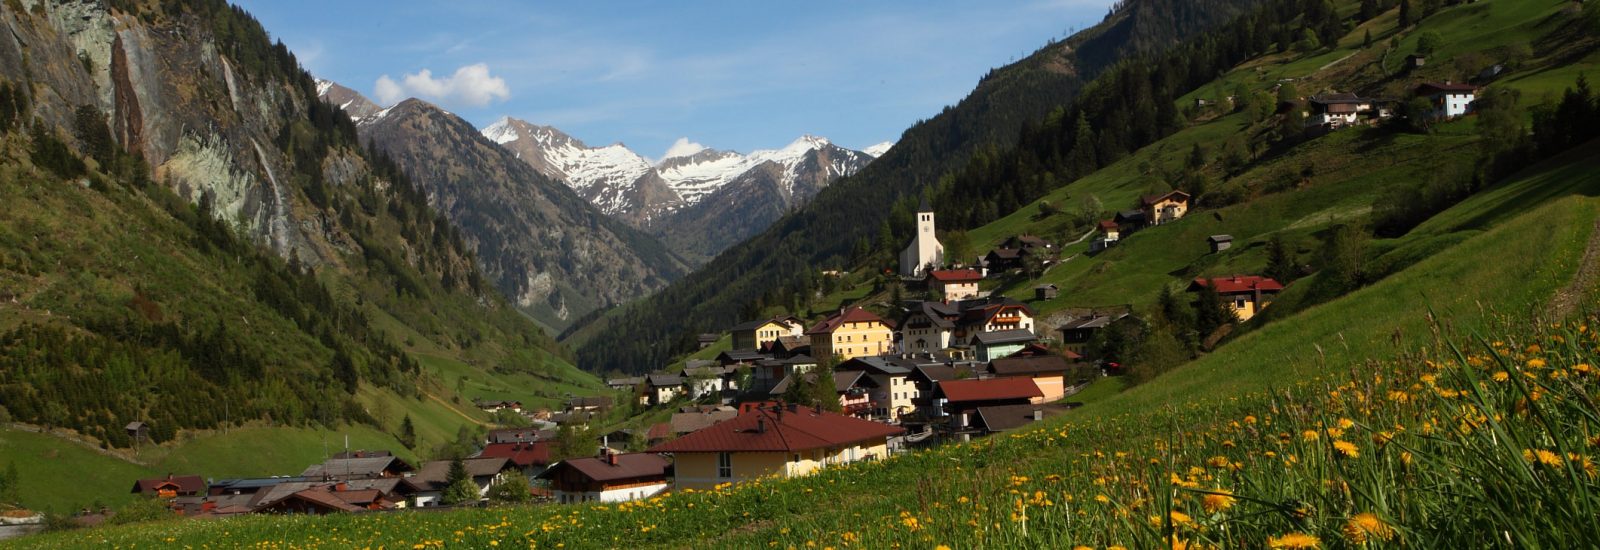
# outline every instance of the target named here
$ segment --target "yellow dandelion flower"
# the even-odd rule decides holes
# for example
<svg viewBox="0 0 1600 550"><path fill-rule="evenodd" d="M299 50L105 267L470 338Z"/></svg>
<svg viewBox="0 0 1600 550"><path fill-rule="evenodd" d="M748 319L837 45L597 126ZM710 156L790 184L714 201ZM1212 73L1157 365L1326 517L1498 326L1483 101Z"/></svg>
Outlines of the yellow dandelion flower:
<svg viewBox="0 0 1600 550"><path fill-rule="evenodd" d="M1351 543L1360 545L1372 540L1383 541L1391 540L1395 533L1393 529L1374 514L1370 513L1360 513L1350 518L1342 528L1342 532Z"/></svg>
<svg viewBox="0 0 1600 550"><path fill-rule="evenodd" d="M1536 463L1551 467L1560 467L1563 463L1562 457L1557 453L1547 450L1540 449L1536 450L1525 449L1523 452L1524 459L1531 463Z"/></svg>
<svg viewBox="0 0 1600 550"><path fill-rule="evenodd" d="M1360 454L1359 447L1353 443L1341 440L1337 440L1332 443L1338 454L1350 459L1358 458Z"/></svg>
<svg viewBox="0 0 1600 550"><path fill-rule="evenodd" d="M1228 491L1218 490L1214 493L1208 493L1202 496L1202 507L1208 512L1213 513L1223 511L1234 505L1235 499Z"/></svg>
<svg viewBox="0 0 1600 550"><path fill-rule="evenodd" d="M1497 382L1506 382L1509 378L1509 372L1503 371L1498 371L1492 374L1492 379Z"/></svg>
<svg viewBox="0 0 1600 550"><path fill-rule="evenodd" d="M1318 440L1319 434L1314 430L1305 430L1301 435L1302 439L1307 442L1314 441Z"/></svg>
<svg viewBox="0 0 1600 550"><path fill-rule="evenodd" d="M1277 549L1300 550L1310 550L1320 548L1320 539L1313 535L1304 533L1289 533L1279 537L1269 537L1268 544L1270 548Z"/></svg>
<svg viewBox="0 0 1600 550"><path fill-rule="evenodd" d="M1543 359L1539 359L1535 358L1528 361L1527 363L1527 367L1536 369L1545 367L1546 363Z"/></svg>
<svg viewBox="0 0 1600 550"><path fill-rule="evenodd" d="M1340 418L1337 422L1338 428L1348 430L1355 426L1355 422L1353 420L1346 418Z"/></svg>

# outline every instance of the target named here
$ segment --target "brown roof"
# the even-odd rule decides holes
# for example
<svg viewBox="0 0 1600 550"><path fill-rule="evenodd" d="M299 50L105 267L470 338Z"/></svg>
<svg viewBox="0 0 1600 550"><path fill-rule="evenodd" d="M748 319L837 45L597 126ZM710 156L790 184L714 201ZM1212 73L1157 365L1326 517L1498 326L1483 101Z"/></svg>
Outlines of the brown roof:
<svg viewBox="0 0 1600 550"><path fill-rule="evenodd" d="M939 392L952 402L984 401L1043 397L1043 393L1031 378L1017 377L1006 378L947 380L938 382Z"/></svg>
<svg viewBox="0 0 1600 550"><path fill-rule="evenodd" d="M1477 86L1466 84L1457 84L1446 82L1428 82L1420 85L1416 88L1416 92L1421 95L1429 95L1442 92L1451 93L1472 93L1477 90Z"/></svg>
<svg viewBox="0 0 1600 550"><path fill-rule="evenodd" d="M422 491L443 490L447 484L449 470L451 461L447 460L428 462L413 476L408 479ZM503 457L488 457L484 458L469 458L462 461L467 471L468 475L474 478L494 476L505 469L511 462Z"/></svg>
<svg viewBox="0 0 1600 550"><path fill-rule="evenodd" d="M538 477L543 478L554 478L561 469L571 469L592 480L601 482L643 478L665 478L669 462L659 455L647 453L612 454L616 463L612 464L610 460L596 457L591 457L563 460Z"/></svg>
<svg viewBox="0 0 1600 550"><path fill-rule="evenodd" d="M1008 405L977 408L975 420L984 426L988 431L997 432L1015 429L1033 421L1035 412L1045 410L1039 405L1027 404L1023 405Z"/></svg>
<svg viewBox="0 0 1600 550"><path fill-rule="evenodd" d="M161 486L172 485L178 494L201 494L206 492L207 484L201 476L196 475L176 476L169 474L168 476L160 478L139 479L130 493L155 493Z"/></svg>
<svg viewBox="0 0 1600 550"><path fill-rule="evenodd" d="M1173 190L1168 192L1160 194L1146 195L1141 197L1142 204L1147 206L1156 204L1166 199L1171 198L1175 201L1180 202L1187 202L1190 197L1189 193L1179 190Z"/></svg>
<svg viewBox="0 0 1600 550"><path fill-rule="evenodd" d="M741 414L735 418L700 430L673 441L652 447L649 452L665 453L688 452L790 452L822 448L838 447L880 439L904 433L905 429L827 411L820 411L813 408L781 405L770 408L759 408Z"/></svg>
<svg viewBox="0 0 1600 550"><path fill-rule="evenodd" d="M805 334L829 334L845 323L868 322L877 322L889 327L889 324L878 316L859 307L853 307L841 313L831 316L808 330Z"/></svg>
<svg viewBox="0 0 1600 550"><path fill-rule="evenodd" d="M958 269L956 270L934 270L929 273L929 277L939 282L945 283L958 282L975 282L983 279L983 275L975 269Z"/></svg>
<svg viewBox="0 0 1600 550"><path fill-rule="evenodd" d="M1063 373L1072 367L1066 357L1058 355L1040 355L1042 356L1010 357L996 359L991 362L990 369L994 374L1002 376L1017 375L1029 375L1051 373Z"/></svg>
<svg viewBox="0 0 1600 550"><path fill-rule="evenodd" d="M647 432L647 441L652 441L666 439L672 437L673 433L672 425L666 422L653 424Z"/></svg>
<svg viewBox="0 0 1600 550"><path fill-rule="evenodd" d="M517 442L507 443L491 443L478 453L477 458L505 458L520 468L525 468L531 466L544 466L549 464L550 454L550 443L546 441L526 443Z"/></svg>
<svg viewBox="0 0 1600 550"><path fill-rule="evenodd" d="M1280 291L1284 288L1282 284L1271 278L1259 276L1247 276L1235 275L1231 277L1222 277L1209 279L1203 278L1195 278L1187 290L1196 291L1206 286L1213 286L1220 294L1229 294L1248 293L1257 291L1270 292Z"/></svg>
<svg viewBox="0 0 1600 550"><path fill-rule="evenodd" d="M290 495L282 500L299 499L327 508L348 512L363 511L362 507L352 504L340 498L334 493L320 487L316 487L303 490ZM275 502L266 505L276 504Z"/></svg>

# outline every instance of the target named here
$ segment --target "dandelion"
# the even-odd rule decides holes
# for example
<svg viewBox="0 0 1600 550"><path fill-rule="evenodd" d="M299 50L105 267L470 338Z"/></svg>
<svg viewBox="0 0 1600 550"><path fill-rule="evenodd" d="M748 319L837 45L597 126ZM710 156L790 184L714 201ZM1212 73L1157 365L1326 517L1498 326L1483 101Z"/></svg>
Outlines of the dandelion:
<svg viewBox="0 0 1600 550"><path fill-rule="evenodd" d="M1346 538L1353 544L1365 544L1370 540L1387 541L1394 537L1394 530L1374 514L1370 513L1360 513L1350 518L1343 527L1342 531Z"/></svg>
<svg viewBox="0 0 1600 550"><path fill-rule="evenodd" d="M1341 440L1335 440L1333 446L1339 455L1344 457L1353 459L1359 457L1359 447L1353 443Z"/></svg>
<svg viewBox="0 0 1600 550"><path fill-rule="evenodd" d="M1320 539L1313 535L1302 533L1289 533L1279 537L1269 537L1268 546L1274 549L1303 550L1308 550L1320 548Z"/></svg>
<svg viewBox="0 0 1600 550"><path fill-rule="evenodd" d="M1302 440L1309 442L1315 441L1319 438L1319 434L1314 430L1306 430L1301 433Z"/></svg>
<svg viewBox="0 0 1600 550"><path fill-rule="evenodd" d="M1509 378L1508 372L1501 370L1503 371L1498 371L1492 374L1492 379L1496 382L1506 382Z"/></svg>
<svg viewBox="0 0 1600 550"><path fill-rule="evenodd" d="M1202 498L1202 507L1208 512L1214 513L1226 510L1234 505L1235 499L1228 491L1218 490L1214 492L1205 494Z"/></svg>
<svg viewBox="0 0 1600 550"><path fill-rule="evenodd" d="M1563 461L1560 455L1554 452L1542 449L1536 450L1524 449L1523 456L1526 461L1543 465L1554 468L1562 465Z"/></svg>

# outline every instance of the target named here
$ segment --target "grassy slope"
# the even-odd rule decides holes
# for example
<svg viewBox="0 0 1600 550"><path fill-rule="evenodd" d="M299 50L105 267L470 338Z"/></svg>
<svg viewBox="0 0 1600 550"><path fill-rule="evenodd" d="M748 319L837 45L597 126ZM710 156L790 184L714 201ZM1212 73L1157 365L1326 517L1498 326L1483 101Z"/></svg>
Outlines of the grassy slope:
<svg viewBox="0 0 1600 550"><path fill-rule="evenodd" d="M107 455L55 436L10 429L0 429L0 467L16 465L21 486L18 492L21 505L32 509L62 513L70 512L97 503L114 506L130 501L132 496L128 491L135 479L156 475L156 469L141 466Z"/></svg>

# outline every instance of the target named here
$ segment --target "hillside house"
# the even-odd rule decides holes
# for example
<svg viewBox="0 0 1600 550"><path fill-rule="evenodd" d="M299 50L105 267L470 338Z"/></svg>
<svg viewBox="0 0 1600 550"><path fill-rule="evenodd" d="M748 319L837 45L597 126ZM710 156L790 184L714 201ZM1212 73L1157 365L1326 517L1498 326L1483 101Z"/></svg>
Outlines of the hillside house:
<svg viewBox="0 0 1600 550"><path fill-rule="evenodd" d="M952 343L952 336L956 327L956 321L960 315L959 305L955 305L941 302L926 301L912 306L899 323L901 353L929 353L949 348Z"/></svg>
<svg viewBox="0 0 1600 550"><path fill-rule="evenodd" d="M627 377L608 379L606 383L610 389L620 391L631 391L644 382L643 377L636 376L634 377Z"/></svg>
<svg viewBox="0 0 1600 550"><path fill-rule="evenodd" d="M810 338L802 334L798 336L784 336L771 343L761 351L775 358L785 358L800 355L810 355Z"/></svg>
<svg viewBox="0 0 1600 550"><path fill-rule="evenodd" d="M1277 281L1268 277L1235 275L1231 277L1208 278L1197 278L1192 281L1187 290L1191 292L1198 292L1208 286L1214 288L1222 296L1224 304L1234 312L1240 321L1247 321L1265 308L1284 287Z"/></svg>
<svg viewBox="0 0 1600 550"><path fill-rule="evenodd" d="M171 499L184 496L206 495L208 491L207 483L203 477L196 475L177 476L169 474L164 477L137 480L130 492L147 496L165 499Z"/></svg>
<svg viewBox="0 0 1600 550"><path fill-rule="evenodd" d="M649 453L671 453L675 472L674 489L708 489L722 483L735 483L766 476L797 477L829 466L886 457L888 452L887 438L903 434L905 429L812 408L779 404L768 407L757 407L736 417L650 449Z"/></svg>
<svg viewBox="0 0 1600 550"><path fill-rule="evenodd" d="M1231 248L1233 239L1231 235L1221 234L1223 235L1212 235L1207 238L1208 247L1210 248L1211 253L1217 253Z"/></svg>
<svg viewBox="0 0 1600 550"><path fill-rule="evenodd" d="M1036 405L1044 402L1044 394L1030 377L1008 377L1002 378L946 380L938 383L934 393L934 404L941 407L944 413L950 417L952 429L959 431L970 426L972 414L977 408L1010 405Z"/></svg>
<svg viewBox="0 0 1600 550"><path fill-rule="evenodd" d="M928 277L931 287L946 301L956 301L976 297L979 293L979 283L984 277L980 272L974 269L958 269L954 270L930 270Z"/></svg>
<svg viewBox="0 0 1600 550"><path fill-rule="evenodd" d="M1059 295L1059 286L1047 283L1034 287L1035 297L1035 301L1044 301L1054 299Z"/></svg>
<svg viewBox="0 0 1600 550"><path fill-rule="evenodd" d="M788 336L802 336L805 329L803 321L797 317L791 316L781 316L747 322L734 326L729 330L732 342L732 349L739 350L753 350L760 349L776 341L781 337Z"/></svg>
<svg viewBox="0 0 1600 550"><path fill-rule="evenodd" d="M403 477L413 472L415 468L403 460L387 453L376 453L372 454L357 454L341 458L331 458L320 464L310 466L299 475L301 477L313 480L341 480L396 477Z"/></svg>
<svg viewBox="0 0 1600 550"><path fill-rule="evenodd" d="M863 357L844 362L834 368L840 372L862 372L873 381L873 388L870 394L871 411L870 418L881 421L894 423L899 421L902 416L915 410L914 400L919 397L919 393L908 377L912 370L916 366L915 362L897 357Z"/></svg>
<svg viewBox="0 0 1600 550"><path fill-rule="evenodd" d="M925 419L945 416L942 400L934 398L938 383L947 380L977 379L982 373L983 365L977 363L955 362L951 361L946 363L917 365L908 376L908 381L916 388L918 397L913 400L918 416Z"/></svg>
<svg viewBox="0 0 1600 550"><path fill-rule="evenodd" d="M1044 265L1052 264L1058 249L1056 245L1036 236L1028 235L1018 235L1009 238L984 256L980 261L981 267L990 272L1001 272L1025 267L1030 258L1036 259Z"/></svg>
<svg viewBox="0 0 1600 550"><path fill-rule="evenodd" d="M414 498L418 506L436 506L441 504L440 499L448 485L448 474L451 461L443 460L425 463L419 471L407 480L418 488ZM514 463L503 457L464 458L462 462L468 474L479 489L480 498L485 495L492 486L500 482L507 475L521 475Z"/></svg>
<svg viewBox="0 0 1600 550"><path fill-rule="evenodd" d="M1412 54L1405 57L1405 66L1407 70L1413 70L1425 67L1427 62L1427 56L1419 54Z"/></svg>
<svg viewBox="0 0 1600 550"><path fill-rule="evenodd" d="M522 413L522 405L519 401L509 400L475 400L474 403L479 409L491 414L506 410L518 413Z"/></svg>
<svg viewBox="0 0 1600 550"><path fill-rule="evenodd" d="M486 445L482 450L475 454L472 458L503 458L509 461L513 467L525 476L533 477L543 472L550 465L550 442L546 441L528 443L499 443Z"/></svg>
<svg viewBox="0 0 1600 550"><path fill-rule="evenodd" d="M713 345L720 339L720 335L715 333L702 333L697 336L697 349L704 349Z"/></svg>
<svg viewBox="0 0 1600 550"><path fill-rule="evenodd" d="M1117 226L1119 238L1124 238L1133 233L1149 225L1144 211L1139 209L1118 211L1111 221Z"/></svg>
<svg viewBox="0 0 1600 550"><path fill-rule="evenodd" d="M1145 224L1150 226L1159 225L1180 219L1186 214L1190 204L1190 194L1180 190L1173 190L1165 193L1143 196L1140 200L1140 210L1143 215Z"/></svg>
<svg viewBox="0 0 1600 550"><path fill-rule="evenodd" d="M613 399L609 396L584 396L570 398L566 403L565 408L566 412L575 412L598 413L608 410L613 406Z"/></svg>
<svg viewBox="0 0 1600 550"><path fill-rule="evenodd" d="M1047 411L1059 410L1048 405L1037 405L1027 404L984 407L975 408L968 418L968 426L963 431L972 435L986 435L1011 431L1042 420L1047 417Z"/></svg>
<svg viewBox="0 0 1600 550"><path fill-rule="evenodd" d="M602 450L601 456L571 459L559 462L538 477L549 481L556 502L564 504L588 502L622 502L650 498L668 489L668 460L656 454L642 453L620 454Z"/></svg>
<svg viewBox="0 0 1600 550"><path fill-rule="evenodd" d="M845 360L857 357L879 355L892 352L895 348L893 326L876 315L858 307L853 307L827 318L806 332L810 338L813 355L820 357L835 356Z"/></svg>
<svg viewBox="0 0 1600 550"><path fill-rule="evenodd" d="M1074 370L1071 362L1068 357L1047 352L1042 354L999 358L992 361L988 370L996 378L1027 378L1033 381L1043 395L1043 401L1052 402L1063 398L1069 382L1067 379L1068 373Z"/></svg>
<svg viewBox="0 0 1600 550"><path fill-rule="evenodd" d="M138 443L149 440L149 425L141 421L135 421L125 425L125 431L130 440L137 446Z"/></svg>
<svg viewBox="0 0 1600 550"><path fill-rule="evenodd" d="M1008 356L1021 350L1028 345L1037 341L1037 337L1031 330L1017 329L989 332L979 332L973 335L970 341L977 360L985 362Z"/></svg>
<svg viewBox="0 0 1600 550"><path fill-rule="evenodd" d="M900 275L907 278L918 279L922 278L927 270L944 264L944 252L942 244L937 240L934 211L924 196L917 212L917 228L912 240L900 255Z"/></svg>
<svg viewBox="0 0 1600 550"><path fill-rule="evenodd" d="M1305 123L1309 126L1323 126L1335 128L1357 124L1363 115L1376 116L1375 100L1361 97L1351 93L1334 93L1313 96L1308 100L1312 113Z"/></svg>
<svg viewBox="0 0 1600 550"><path fill-rule="evenodd" d="M722 352L717 355L714 360L719 364L725 367L733 367L743 365L753 365L760 361L773 358L772 356L758 350L750 349L735 349Z"/></svg>
<svg viewBox="0 0 1600 550"><path fill-rule="evenodd" d="M1070 309L1063 312L1068 319L1061 325L1055 330L1061 333L1063 348L1080 356L1088 354L1089 344L1098 332L1114 323L1131 315L1131 306L1120 306L1122 307L1086 309Z"/></svg>
<svg viewBox="0 0 1600 550"><path fill-rule="evenodd" d="M738 390L737 382L729 376L730 372L728 368L712 363L713 364L685 368L683 376L685 380L685 385L691 399L700 399L706 397L713 397L720 398L725 391Z"/></svg>
<svg viewBox="0 0 1600 550"><path fill-rule="evenodd" d="M1025 303L1006 297L991 297L950 303L926 301L913 305L900 322L900 352L906 354L929 354L953 348L965 348L969 346L971 336L978 333L1011 330L1032 330L1034 326L1033 311Z"/></svg>
<svg viewBox="0 0 1600 550"><path fill-rule="evenodd" d="M653 373L645 376L646 397L649 405L654 406L663 404L671 401L684 393L684 384L682 376L677 374Z"/></svg>
<svg viewBox="0 0 1600 550"><path fill-rule="evenodd" d="M1472 112L1472 104L1475 100L1476 86L1469 84L1457 84L1446 81L1423 83L1414 90L1417 96L1427 98L1433 105L1432 117L1436 119L1448 119L1463 116Z"/></svg>
<svg viewBox="0 0 1600 550"><path fill-rule="evenodd" d="M875 409L872 399L872 393L880 387L865 371L838 371L832 374L842 413L858 418L871 419Z"/></svg>
<svg viewBox="0 0 1600 550"><path fill-rule="evenodd" d="M554 431L545 431L533 428L505 428L488 431L486 438L488 444L505 443L529 443L554 439Z"/></svg>

